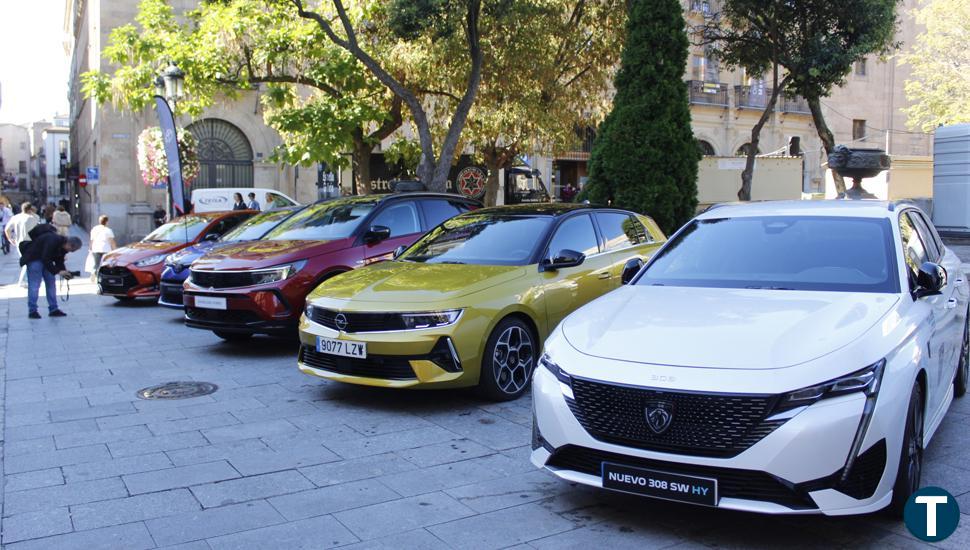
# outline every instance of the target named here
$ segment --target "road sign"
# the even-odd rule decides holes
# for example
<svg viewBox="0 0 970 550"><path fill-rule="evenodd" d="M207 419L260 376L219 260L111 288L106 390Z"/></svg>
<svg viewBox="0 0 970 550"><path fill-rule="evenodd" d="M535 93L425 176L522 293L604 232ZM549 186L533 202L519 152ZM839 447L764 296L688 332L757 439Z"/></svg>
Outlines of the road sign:
<svg viewBox="0 0 970 550"><path fill-rule="evenodd" d="M79 174L78 176L78 180L79 186L83 188L87 186L87 179L86 174Z"/></svg>
<svg viewBox="0 0 970 550"><path fill-rule="evenodd" d="M99 181L99 167L86 167L86 178L88 183L92 185L97 185Z"/></svg>

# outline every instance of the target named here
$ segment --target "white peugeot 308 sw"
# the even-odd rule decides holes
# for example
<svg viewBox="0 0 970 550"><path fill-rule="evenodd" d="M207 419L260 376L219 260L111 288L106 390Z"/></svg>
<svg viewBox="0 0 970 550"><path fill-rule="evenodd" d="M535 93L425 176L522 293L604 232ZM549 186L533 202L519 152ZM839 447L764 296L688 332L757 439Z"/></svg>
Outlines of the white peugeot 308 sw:
<svg viewBox="0 0 970 550"><path fill-rule="evenodd" d="M803 201L725 205L709 210L682 227L629 284L586 305L566 318L549 338L534 379L533 463L569 481L653 497L738 510L772 513L857 514L891 507L898 512L920 482L923 450L939 426L952 399L965 393L968 375L968 284L957 256L944 245L927 217L912 205L870 201Z"/></svg>

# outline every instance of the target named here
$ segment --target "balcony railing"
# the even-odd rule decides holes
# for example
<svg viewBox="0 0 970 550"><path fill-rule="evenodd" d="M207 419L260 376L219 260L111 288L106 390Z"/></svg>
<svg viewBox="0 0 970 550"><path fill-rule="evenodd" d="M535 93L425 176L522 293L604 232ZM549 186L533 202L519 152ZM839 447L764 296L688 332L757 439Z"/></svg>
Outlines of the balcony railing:
<svg viewBox="0 0 970 550"><path fill-rule="evenodd" d="M688 82L690 103L693 104L719 106L728 107L728 85L714 82L708 82L697 80L689 80Z"/></svg>
<svg viewBox="0 0 970 550"><path fill-rule="evenodd" d="M810 114L811 112L807 100L800 96L785 94L781 101L782 105L781 106L783 112L789 113Z"/></svg>
<svg viewBox="0 0 970 550"><path fill-rule="evenodd" d="M758 86L754 86L737 85L735 88L735 104L738 109L742 109L746 108L753 109L765 109L771 97L772 89Z"/></svg>

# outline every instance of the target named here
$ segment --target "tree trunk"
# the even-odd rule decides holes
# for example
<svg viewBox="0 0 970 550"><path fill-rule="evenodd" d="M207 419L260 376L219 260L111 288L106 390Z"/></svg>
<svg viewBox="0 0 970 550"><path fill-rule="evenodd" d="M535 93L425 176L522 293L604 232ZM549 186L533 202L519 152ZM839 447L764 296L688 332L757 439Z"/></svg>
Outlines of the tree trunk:
<svg viewBox="0 0 970 550"><path fill-rule="evenodd" d="M483 202L486 207L497 205L497 198L499 187L499 173L502 167L500 164L498 156L494 151L485 151L483 154L484 163L488 170L488 174L486 180L485 192L483 198Z"/></svg>
<svg viewBox="0 0 970 550"><path fill-rule="evenodd" d="M824 150L827 156L832 153L836 145L834 136L826 123L821 109L820 100L817 96L812 98L806 98L812 115L813 121L823 145ZM837 194L841 198L845 196L846 191L846 187L843 177L833 170L832 174Z"/></svg>
<svg viewBox="0 0 970 550"><path fill-rule="evenodd" d="M364 139L362 135L362 131L359 129L354 131L353 161L357 169L353 171L354 175L354 181L357 194L364 195L372 194L371 184L370 163L372 154L373 146Z"/></svg>
<svg viewBox="0 0 970 550"><path fill-rule="evenodd" d="M787 75L779 84L778 79L778 68L776 64L774 72L772 93L757 123L752 127L750 145L747 152L745 167L741 174L742 184L737 194L739 201L750 201L754 167L759 144L761 131L774 111L778 98L791 79Z"/></svg>

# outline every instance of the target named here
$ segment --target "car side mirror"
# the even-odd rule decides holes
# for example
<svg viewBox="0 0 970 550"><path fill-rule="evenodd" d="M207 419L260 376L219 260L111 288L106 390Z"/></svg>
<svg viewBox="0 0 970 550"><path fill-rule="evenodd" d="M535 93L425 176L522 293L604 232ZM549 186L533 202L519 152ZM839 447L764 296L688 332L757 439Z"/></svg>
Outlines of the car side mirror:
<svg viewBox="0 0 970 550"><path fill-rule="evenodd" d="M400 257L404 252L407 248L403 245L400 245L394 250L392 259L396 259Z"/></svg>
<svg viewBox="0 0 970 550"><path fill-rule="evenodd" d="M638 258L634 258L626 262L621 275L621 284L625 285L630 283L632 280L639 272L643 266L643 261Z"/></svg>
<svg viewBox="0 0 970 550"><path fill-rule="evenodd" d="M363 237L364 243L369 244L374 244L389 239L391 235L391 229L385 226L375 225L369 228Z"/></svg>
<svg viewBox="0 0 970 550"><path fill-rule="evenodd" d="M209 233L204 236L202 240L205 241L217 241L220 237L221 236L217 233Z"/></svg>
<svg viewBox="0 0 970 550"><path fill-rule="evenodd" d="M574 267L582 264L585 259L585 254L574 250L567 249L563 249L558 252L550 259L545 259L540 265L540 271L554 271L563 268Z"/></svg>
<svg viewBox="0 0 970 550"><path fill-rule="evenodd" d="M917 274L917 278L916 283L917 287L916 292L916 298L940 294L942 290L947 284L947 272L941 265L928 261L922 263Z"/></svg>

